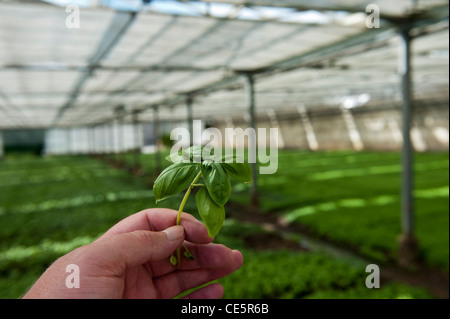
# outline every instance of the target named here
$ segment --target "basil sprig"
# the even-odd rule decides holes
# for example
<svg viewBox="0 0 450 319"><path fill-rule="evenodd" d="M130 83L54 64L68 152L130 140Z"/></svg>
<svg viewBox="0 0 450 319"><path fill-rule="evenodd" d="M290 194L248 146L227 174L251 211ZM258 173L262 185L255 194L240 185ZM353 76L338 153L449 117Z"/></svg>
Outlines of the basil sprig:
<svg viewBox="0 0 450 319"><path fill-rule="evenodd" d="M167 159L173 163L161 173L154 183L153 192L157 202L161 201L177 194L186 189L187 191L179 210L178 225L182 210L191 191L195 187L200 187L196 196L196 202L198 211L208 231L210 237L216 236L219 232L223 224L225 216L225 211L224 207L231 195L231 185L230 178L242 182L250 182L252 178L250 166L241 159L238 159L234 156L230 157L213 155L209 150L199 146L194 146L177 154L172 154ZM200 183L201 179L204 183Z"/></svg>

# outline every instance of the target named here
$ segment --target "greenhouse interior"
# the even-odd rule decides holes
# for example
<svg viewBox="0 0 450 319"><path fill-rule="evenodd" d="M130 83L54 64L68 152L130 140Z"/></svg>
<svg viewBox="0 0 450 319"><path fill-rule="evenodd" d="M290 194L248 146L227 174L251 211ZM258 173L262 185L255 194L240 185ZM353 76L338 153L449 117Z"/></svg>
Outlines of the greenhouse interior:
<svg viewBox="0 0 450 319"><path fill-rule="evenodd" d="M185 227L186 240L194 249L194 261L182 260L179 270L170 258L173 275L201 264L201 252L220 248L241 252L244 262L232 271L216 269L207 281L193 285L186 283L172 295L155 294L165 298L206 297L221 284L224 299L449 299L449 2L445 0L276 0L212 0L208 1L172 0L0 0L0 299L25 298L46 277L42 274L67 255L99 246L110 228L138 212L183 211L215 231L212 243L188 242L190 228ZM173 168L184 163L174 162L171 153L214 145L214 155L244 150L244 163L226 165L206 159L197 166L185 166L200 171L194 182L173 174L171 197L163 200L157 184ZM83 271L81 267L81 287L63 289L53 297L64 298L83 293ZM227 193L225 203L218 203L213 188ZM159 262L169 268L169 253ZM171 284L160 275L153 282ZM187 133L187 139L179 140L179 132ZM214 132L214 138L205 137L205 132ZM213 203L202 209L203 201ZM220 217L210 215L220 210Z"/></svg>

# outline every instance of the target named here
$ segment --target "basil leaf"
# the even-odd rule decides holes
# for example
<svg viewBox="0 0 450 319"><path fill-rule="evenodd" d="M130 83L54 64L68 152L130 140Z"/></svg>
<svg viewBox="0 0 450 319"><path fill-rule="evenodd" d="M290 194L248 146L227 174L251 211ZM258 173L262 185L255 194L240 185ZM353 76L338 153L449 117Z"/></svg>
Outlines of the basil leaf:
<svg viewBox="0 0 450 319"><path fill-rule="evenodd" d="M203 147L201 146L196 145L192 146L185 151L183 151L183 155L188 157L192 163L201 163L202 159L202 153Z"/></svg>
<svg viewBox="0 0 450 319"><path fill-rule="evenodd" d="M156 202L158 202L167 198L175 195L179 193L190 186L195 177L198 173L198 165L189 163L177 163L170 166L164 170L154 182L153 192Z"/></svg>
<svg viewBox="0 0 450 319"><path fill-rule="evenodd" d="M223 206L217 205L210 195L208 191L205 187L201 187L196 196L196 201L198 210L201 217L208 231L208 235L211 237L215 237L219 233L224 221L225 217L225 210Z"/></svg>
<svg viewBox="0 0 450 319"><path fill-rule="evenodd" d="M250 165L246 163L226 163L222 164L223 169L228 173L230 177L238 181L243 182L248 182L252 180L252 173Z"/></svg>
<svg viewBox="0 0 450 319"><path fill-rule="evenodd" d="M170 162L175 164L180 163L190 163L189 157L181 153L173 153L166 157L165 158L166 160Z"/></svg>
<svg viewBox="0 0 450 319"><path fill-rule="evenodd" d="M201 166L202 173L204 182L211 197L218 206L224 206L228 200L231 194L231 186L230 179L228 173L224 171L220 164L213 162L208 163L204 162Z"/></svg>
<svg viewBox="0 0 450 319"><path fill-rule="evenodd" d="M214 148L212 148L208 146L204 147L204 146L195 145L190 147L186 150L183 150L182 153L183 157L189 159L191 162L196 163L200 163L204 161L206 161L210 162L214 161L215 156L214 155Z"/></svg>

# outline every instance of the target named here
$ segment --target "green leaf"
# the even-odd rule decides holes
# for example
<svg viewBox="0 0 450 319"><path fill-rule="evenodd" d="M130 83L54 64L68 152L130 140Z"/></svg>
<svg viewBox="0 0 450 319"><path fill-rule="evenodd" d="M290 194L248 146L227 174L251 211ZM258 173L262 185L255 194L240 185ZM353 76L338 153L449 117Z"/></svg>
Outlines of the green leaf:
<svg viewBox="0 0 450 319"><path fill-rule="evenodd" d="M174 153L164 158L168 161L175 164L183 162L184 158L182 155L175 153Z"/></svg>
<svg viewBox="0 0 450 319"><path fill-rule="evenodd" d="M188 151L189 150L183 151L184 150L180 150L177 152L171 152L170 155L165 158L168 161L174 163L191 163L192 161L189 156Z"/></svg>
<svg viewBox="0 0 450 319"><path fill-rule="evenodd" d="M215 237L219 232L222 227L225 217L225 210L223 206L217 204L211 197L206 187L202 187L197 193L196 198L197 207L200 215L208 231L208 235L211 237Z"/></svg>
<svg viewBox="0 0 450 319"><path fill-rule="evenodd" d="M198 145L193 145L195 146L192 146L185 151L183 151L183 155L188 157L192 163L201 163L202 161L202 155L203 147Z"/></svg>
<svg viewBox="0 0 450 319"><path fill-rule="evenodd" d="M229 176L227 172L222 168L220 164L214 162L206 163L204 162L201 167L203 178L207 189L209 194L215 203L220 206L224 206L227 202L231 194L231 185Z"/></svg>
<svg viewBox="0 0 450 319"><path fill-rule="evenodd" d="M199 165L195 164L187 163L177 163L170 166L163 171L156 180L153 187L153 192L156 202L160 201L177 194L189 187L195 177L198 173Z"/></svg>
<svg viewBox="0 0 450 319"><path fill-rule="evenodd" d="M196 145L194 145L185 150L182 150L182 152L177 154L176 153L165 158L172 162L178 162L182 161L185 162L200 163L204 161L210 162L215 161L216 157L214 154L214 148L207 147Z"/></svg>
<svg viewBox="0 0 450 319"><path fill-rule="evenodd" d="M224 170L228 173L230 177L238 181L245 182L243 183L250 182L252 179L252 173L250 165L246 163L223 163L222 166Z"/></svg>

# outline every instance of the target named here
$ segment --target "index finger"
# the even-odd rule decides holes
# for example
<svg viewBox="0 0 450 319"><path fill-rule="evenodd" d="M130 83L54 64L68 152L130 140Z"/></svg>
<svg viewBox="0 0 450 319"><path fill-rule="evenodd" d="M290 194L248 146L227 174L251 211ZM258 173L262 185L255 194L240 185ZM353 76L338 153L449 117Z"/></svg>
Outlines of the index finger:
<svg viewBox="0 0 450 319"><path fill-rule="evenodd" d="M147 209L132 215L120 221L106 232L102 237L108 237L123 233L131 232L139 230L162 231L176 224L176 220L178 212L172 209L158 208ZM185 230L185 239L190 242L200 244L206 244L211 242L213 238L209 237L206 227L192 215L186 213L182 213L181 220L181 224Z"/></svg>

